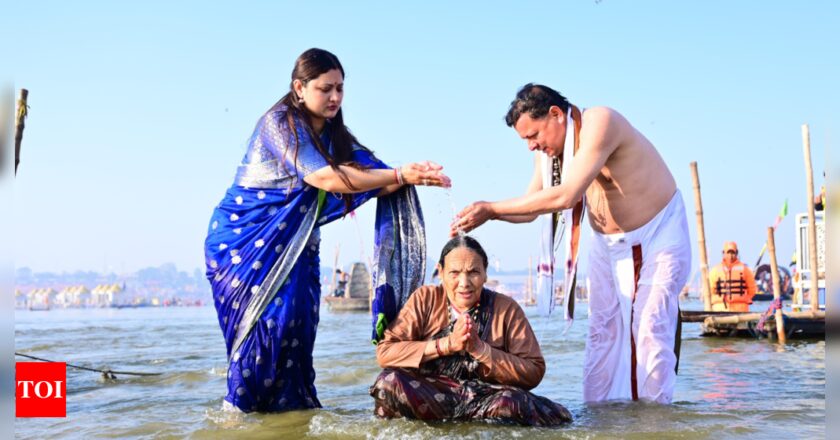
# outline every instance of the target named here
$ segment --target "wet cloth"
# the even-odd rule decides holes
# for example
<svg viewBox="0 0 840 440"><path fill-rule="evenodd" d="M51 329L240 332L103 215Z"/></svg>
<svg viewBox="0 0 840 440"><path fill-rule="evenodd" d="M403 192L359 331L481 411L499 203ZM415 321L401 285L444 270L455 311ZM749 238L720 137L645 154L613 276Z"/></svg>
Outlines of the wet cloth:
<svg viewBox="0 0 840 440"><path fill-rule="evenodd" d="M583 382L584 402L594 402L617 399L642 399L668 404L672 399L678 363L679 323L678 296L690 273L691 253L685 209L681 195L678 190L667 206L645 225L631 232L611 234L593 233L588 282L589 300L589 334L587 339Z"/></svg>
<svg viewBox="0 0 840 440"><path fill-rule="evenodd" d="M386 418L403 417L427 420L488 420L534 426L554 426L572 421L569 412L561 405L527 391L538 385L545 373L545 364L537 341L522 309L509 297L483 289L474 318L478 326L479 337L492 346L488 362L480 363L468 354L456 354L421 363L427 341L448 335L454 325L448 300L442 286L423 286L412 294L397 318L385 332L384 339L377 345L377 360L384 369L369 391L375 400L375 414Z"/></svg>
<svg viewBox="0 0 840 440"><path fill-rule="evenodd" d="M309 186L302 180L305 176L328 165L302 121L282 104L277 104L260 119L249 142L249 147L232 185L212 214L205 244L206 273L210 282L219 323L225 340L228 358L226 402L240 410L269 412L320 407L314 383L315 373L312 363L312 354L319 317L320 289L319 226L345 215L344 199ZM415 206L414 213L420 213L414 187L405 187L395 193L379 199L379 203L393 205L397 200ZM368 149L358 146L353 150L353 160L364 168L386 168ZM377 233L398 235L403 225L387 220L377 228ZM353 195L351 210L374 197L379 189ZM319 141L326 151L330 150L329 123ZM425 251L425 242L412 244ZM422 219L410 225L422 227Z"/></svg>
<svg viewBox="0 0 840 440"><path fill-rule="evenodd" d="M562 405L514 386L494 384L479 380L459 380L443 375L426 375L414 369L385 368L370 391L375 400L375 415L385 418L397 418L401 417L431 421L460 421L483 420L507 424L514 424L528 426L556 426L571 422L572 416Z"/></svg>
<svg viewBox="0 0 840 440"><path fill-rule="evenodd" d="M568 330L574 318L574 297L582 220L586 204L585 195L573 207L554 213L548 213L540 215L542 226L539 263L537 269L537 306L540 313L546 316L550 315L555 305L554 275L556 266L556 253L565 234L564 294L563 299L564 318L569 322ZM563 177L569 175L576 154L580 145L580 131L582 127L582 113L575 105L570 105L566 116L567 126L575 129L566 131L562 161L557 157L552 157L542 152L537 152L542 180L542 188L546 189L563 183ZM565 235L566 227L570 228L569 234Z"/></svg>
<svg viewBox="0 0 840 440"><path fill-rule="evenodd" d="M388 324L394 321L409 297L424 282L426 263L425 231L422 213L412 186L411 192L403 196L399 194L380 198L388 203L377 203L373 278L374 296L371 306L372 324L372 340L374 344L381 340Z"/></svg>

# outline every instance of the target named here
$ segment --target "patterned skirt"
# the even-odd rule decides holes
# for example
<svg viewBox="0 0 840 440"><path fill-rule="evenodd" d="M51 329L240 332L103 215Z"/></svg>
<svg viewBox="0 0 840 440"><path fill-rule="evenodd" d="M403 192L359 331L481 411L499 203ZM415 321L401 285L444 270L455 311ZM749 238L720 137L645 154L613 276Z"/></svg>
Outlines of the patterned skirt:
<svg viewBox="0 0 840 440"><path fill-rule="evenodd" d="M385 418L397 418L402 417L430 421L469 421L482 420L506 424L512 424L528 426L559 426L572 421L572 416L566 408L544 397L538 396L515 386L492 384L475 379L462 381L439 375L425 375L414 369L386 368L379 375L370 390L370 395L375 399L375 415Z"/></svg>

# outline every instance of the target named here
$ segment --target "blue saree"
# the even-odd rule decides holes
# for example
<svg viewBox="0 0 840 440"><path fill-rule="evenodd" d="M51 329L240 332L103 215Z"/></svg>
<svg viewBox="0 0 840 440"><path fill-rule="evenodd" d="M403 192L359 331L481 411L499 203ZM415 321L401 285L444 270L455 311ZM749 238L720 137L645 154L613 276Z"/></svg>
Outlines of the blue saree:
<svg viewBox="0 0 840 440"><path fill-rule="evenodd" d="M248 150L231 186L212 214L205 244L205 260L219 322L226 343L228 362L226 402L243 411L274 412L321 407L314 384L315 376L312 355L319 318L320 292L319 227L343 216L346 210L343 199L308 185L302 180L305 176L329 164L314 147L314 142L298 117L289 117L287 107L278 103L260 119L249 141ZM388 249L388 254L399 261L409 261L401 256L406 246L412 246L412 262L420 254L425 262L425 242L422 216L414 187L407 186L378 201L376 242L394 243L394 237L404 237L397 249ZM372 268L377 285L390 285L404 270L401 264L390 263ZM366 168L388 168L367 149L358 146L353 153L353 161ZM422 273L419 280L412 279L388 290L391 298L405 297L423 282ZM353 195L352 210L375 196L379 189ZM326 134L320 138L322 145L329 146L331 141Z"/></svg>

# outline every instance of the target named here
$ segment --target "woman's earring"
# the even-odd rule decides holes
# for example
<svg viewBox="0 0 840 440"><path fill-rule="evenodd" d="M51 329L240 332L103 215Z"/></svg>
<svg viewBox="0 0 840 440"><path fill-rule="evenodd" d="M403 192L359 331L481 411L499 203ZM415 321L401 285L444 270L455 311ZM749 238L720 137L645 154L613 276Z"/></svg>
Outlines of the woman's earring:
<svg viewBox="0 0 840 440"><path fill-rule="evenodd" d="M301 96L299 96L298 101L299 103L303 103L304 101L303 97Z"/></svg>

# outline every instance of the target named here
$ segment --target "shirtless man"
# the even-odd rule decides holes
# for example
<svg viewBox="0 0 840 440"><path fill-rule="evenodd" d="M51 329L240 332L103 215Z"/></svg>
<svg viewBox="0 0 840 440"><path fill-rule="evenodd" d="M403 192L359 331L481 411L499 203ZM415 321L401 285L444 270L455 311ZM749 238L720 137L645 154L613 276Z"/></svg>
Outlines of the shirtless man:
<svg viewBox="0 0 840 440"><path fill-rule="evenodd" d="M517 93L505 119L527 143L529 150L537 152L533 177L525 196L498 202L475 202L461 211L452 224L452 233L471 231L491 219L517 223L531 222L540 215L570 209L584 196L592 230L588 286L590 299L589 331L584 365L584 401L591 402L619 399L643 399L668 404L672 399L678 361L678 295L689 274L691 259L688 229L683 202L672 175L654 146L619 113L607 107L594 107L581 112L557 92L547 86L528 84ZM567 136L574 136L576 150L571 165L559 184L544 187L540 154L562 160Z"/></svg>

